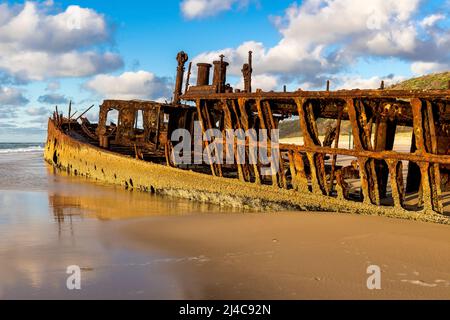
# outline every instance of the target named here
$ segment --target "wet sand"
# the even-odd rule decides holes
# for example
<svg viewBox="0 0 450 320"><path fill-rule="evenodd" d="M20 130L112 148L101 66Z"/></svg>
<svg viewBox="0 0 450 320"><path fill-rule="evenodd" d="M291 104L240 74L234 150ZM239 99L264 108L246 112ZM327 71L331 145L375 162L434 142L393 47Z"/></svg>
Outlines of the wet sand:
<svg viewBox="0 0 450 320"><path fill-rule="evenodd" d="M273 214L219 215L166 218L153 221L131 223L119 230L126 243L141 250L164 249L180 257L190 256L195 258L171 266L172 273L185 285L187 296L193 299L450 299L450 229L446 226L374 217L333 214L307 213L279 213ZM371 291L367 289L367 268L371 265L378 265L382 271L382 290Z"/></svg>
<svg viewBox="0 0 450 320"><path fill-rule="evenodd" d="M57 175L43 161L41 154L14 154L0 156L0 235L0 299L254 299L376 299L383 298L418 299L450 299L450 226L366 216L293 212L287 213L244 213L222 207L202 204L168 197L162 197L94 183L81 178ZM366 288L366 269L369 264L379 265L382 270L382 290L374 292ZM66 287L66 267L78 264L82 269L82 291L69 291Z"/></svg>

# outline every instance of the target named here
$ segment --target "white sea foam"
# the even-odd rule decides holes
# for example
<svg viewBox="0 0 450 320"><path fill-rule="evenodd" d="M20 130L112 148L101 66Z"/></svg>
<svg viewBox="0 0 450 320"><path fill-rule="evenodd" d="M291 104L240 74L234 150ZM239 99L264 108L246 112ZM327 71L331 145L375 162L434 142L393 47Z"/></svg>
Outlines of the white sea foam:
<svg viewBox="0 0 450 320"><path fill-rule="evenodd" d="M0 150L0 154L4 154L23 153L40 153L44 151L44 148L41 146L30 146L32 147L19 148L1 149Z"/></svg>

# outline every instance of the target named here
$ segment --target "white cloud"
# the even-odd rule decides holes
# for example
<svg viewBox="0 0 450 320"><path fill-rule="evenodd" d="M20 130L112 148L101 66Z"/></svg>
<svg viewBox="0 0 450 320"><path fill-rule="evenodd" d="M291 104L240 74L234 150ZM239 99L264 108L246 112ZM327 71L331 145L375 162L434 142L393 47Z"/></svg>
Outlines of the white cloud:
<svg viewBox="0 0 450 320"><path fill-rule="evenodd" d="M82 77L110 71L119 68L122 64L122 60L118 55L110 53L100 54L94 51L84 52L73 51L68 53L54 54L42 51L38 52L34 51L22 52L14 52L13 55L4 56L0 56L0 68L22 79L32 80L37 81L57 77Z"/></svg>
<svg viewBox="0 0 450 320"><path fill-rule="evenodd" d="M240 77L242 64L246 62L249 49L254 52L254 74L277 75L300 83L304 82L322 86L325 78L346 71L362 57L390 58L395 57L401 60L413 62L417 61L436 62L450 61L450 30L423 28L420 20L416 19L420 6L420 0L378 0L364 1L342 0L306 0L299 4L294 3L286 10L284 16L273 18L276 27L280 33L281 39L274 47L268 47L259 42L248 41L235 48L229 48L200 54L193 60L205 62L218 59L219 54L224 54L231 65L229 74ZM386 73L390 70L380 70L380 73Z"/></svg>
<svg viewBox="0 0 450 320"><path fill-rule="evenodd" d="M74 5L68 7L65 11L54 14L48 14L54 3L49 2L43 6L29 1L20 7L4 4L0 5L0 70L20 79L27 80L41 80L54 77L82 77L115 70L123 65L121 57L114 53L108 52L102 53L92 48L100 44L108 43L111 39L111 32L103 16L91 9L81 7Z"/></svg>
<svg viewBox="0 0 450 320"><path fill-rule="evenodd" d="M429 62L417 61L419 62L414 62L411 66L411 70L415 75L420 76L431 73L450 70L450 64L437 63L433 62Z"/></svg>
<svg viewBox="0 0 450 320"><path fill-rule="evenodd" d="M51 112L46 108L44 107L31 107L26 110L26 113L31 116L43 116L50 115Z"/></svg>
<svg viewBox="0 0 450 320"><path fill-rule="evenodd" d="M137 72L126 72L118 76L108 75L99 75L85 84L85 88L95 92L103 97L110 99L121 99L125 100L138 99L150 99L157 100L168 99L171 95L172 86L170 82L167 78L158 77L152 73L144 71L139 71Z"/></svg>
<svg viewBox="0 0 450 320"><path fill-rule="evenodd" d="M401 76L392 76L384 78L377 76L372 77L368 78L364 78L357 76L351 76L345 75L337 79L338 85L334 89L338 90L345 89L349 90L352 89L376 89L380 88L381 82L384 81L385 83L385 87L387 87L402 81L406 79Z"/></svg>
<svg viewBox="0 0 450 320"><path fill-rule="evenodd" d="M258 89L260 89L264 91L280 90L281 89L279 83L278 77L271 75L265 74L261 74L259 75L255 75L252 79L252 90L254 91ZM235 87L243 89L244 87L244 83L242 78L240 82L235 85Z"/></svg>
<svg viewBox="0 0 450 320"><path fill-rule="evenodd" d="M191 19L201 18L209 16L213 16L221 12L231 10L234 6L238 6L238 8L242 8L247 6L251 0L183 0L181 3L181 10L183 14L186 18Z"/></svg>
<svg viewBox="0 0 450 320"><path fill-rule="evenodd" d="M438 21L443 20L447 17L446 16L442 14L433 14L424 18L420 23L422 27L431 27L435 25Z"/></svg>
<svg viewBox="0 0 450 320"><path fill-rule="evenodd" d="M5 106L22 106L28 103L29 101L23 94L21 90L15 88L5 87L0 86L0 107Z"/></svg>

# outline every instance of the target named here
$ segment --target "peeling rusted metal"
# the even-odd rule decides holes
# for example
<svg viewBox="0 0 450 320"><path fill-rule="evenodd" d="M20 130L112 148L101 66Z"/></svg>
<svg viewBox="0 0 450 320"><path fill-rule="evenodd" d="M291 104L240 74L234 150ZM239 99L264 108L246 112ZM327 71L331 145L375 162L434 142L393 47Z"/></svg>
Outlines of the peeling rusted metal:
<svg viewBox="0 0 450 320"><path fill-rule="evenodd" d="M89 109L74 120L70 105L69 115L65 118L57 108L51 121L54 127L74 139L101 148L105 151L132 157L140 161L188 170L247 185L272 188L274 196L289 191L337 200L344 205L361 202L365 206L378 210L382 206L391 206L396 210L404 211L409 210L431 213L448 214L443 203L444 193L450 190L450 90L387 90L382 82L379 90L350 90L330 91L329 80L325 91L265 92L259 89L252 93L252 54L249 52L249 61L242 67L244 88L234 90L226 81L228 63L221 57L216 62L198 64L197 85L189 85L192 61L189 66L184 95L182 94L185 66L189 56L181 51L177 57L178 63L173 103L162 103L135 100L129 101L107 100L100 106L99 124L92 124L83 117ZM261 175L262 163L258 162L231 165L216 163L209 157L206 164L179 165L173 162L171 136L175 129L185 129L194 135L194 122L199 121L202 133L214 128L225 134L227 130L277 130L280 120L298 115L303 145L282 144L272 149L270 138L266 151L270 157L276 157L280 163L279 169L268 178ZM411 128L410 152L399 152L394 149L397 137L396 132L399 127ZM346 149L340 145L340 136L347 133L342 130L344 121L350 121L354 146ZM217 139L203 143L207 148L213 144L224 144L227 154L233 151L238 161L238 141L234 141L232 147ZM320 119L335 119L335 126L331 126L323 140L319 126ZM246 137L244 160L252 156L250 152L250 139ZM351 166L341 163L341 157L346 157L353 161ZM114 110L117 114L113 122L107 123ZM210 70L214 66L213 80L210 84ZM411 204L406 198L416 198L416 204ZM49 150L48 161L53 161ZM406 187L403 180L406 174L407 180Z"/></svg>

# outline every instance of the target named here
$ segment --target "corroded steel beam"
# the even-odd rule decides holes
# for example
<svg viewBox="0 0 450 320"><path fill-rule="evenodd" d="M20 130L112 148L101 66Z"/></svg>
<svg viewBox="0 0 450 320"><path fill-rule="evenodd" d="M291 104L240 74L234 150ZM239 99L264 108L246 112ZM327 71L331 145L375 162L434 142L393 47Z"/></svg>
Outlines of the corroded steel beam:
<svg viewBox="0 0 450 320"><path fill-rule="evenodd" d="M354 142L356 151L369 150L373 150L371 140L371 135L368 128L368 120L364 105L360 102L356 105L354 99L346 99L346 105L352 126ZM364 200L367 204L371 201L373 204L380 205L380 198L374 160L367 157L358 157L360 172L360 176Z"/></svg>
<svg viewBox="0 0 450 320"><path fill-rule="evenodd" d="M296 100L299 115L300 125L302 130L305 143L306 146L312 146L321 147L316 120L311 103L307 103L307 100L301 98ZM311 170L313 193L319 193L328 194L328 187L326 182L326 178L323 154L317 154L314 152L308 152L307 155Z"/></svg>
<svg viewBox="0 0 450 320"><path fill-rule="evenodd" d="M403 166L401 161L391 160L387 160L389 170L391 187L392 189L392 195L394 202L394 206L398 208L404 208L405 194L405 190L403 180Z"/></svg>
<svg viewBox="0 0 450 320"><path fill-rule="evenodd" d="M196 104L198 117L202 131L203 134L208 130L212 128L211 126L211 122L209 118L209 114L208 110L204 104L204 102L200 100L198 100ZM209 152L207 152L208 156L208 160L211 167L212 174L215 176L222 176L222 171L220 165L213 163ZM211 147L210 146L209 142L206 141L204 142L206 147L207 148Z"/></svg>
<svg viewBox="0 0 450 320"><path fill-rule="evenodd" d="M408 161L430 163L436 163L444 165L450 165L450 156L446 155L439 155L415 153L411 154L392 151L387 151L379 152L364 150L359 151L348 149L337 149L329 147L306 146L287 144L280 144L280 149L283 151L291 150L304 153L310 152L317 153L334 155L334 154L354 157L359 158L370 158L380 160L396 160L401 161L403 160Z"/></svg>
<svg viewBox="0 0 450 320"><path fill-rule="evenodd" d="M295 92L263 92L247 93L243 92L237 93L229 93L217 94L213 93L206 95L195 92L189 92L181 97L181 99L191 101L198 99L214 100L246 98L247 99L293 99L299 98L316 99L343 99L354 98L360 99L364 98L377 99L404 99L421 98L425 99L450 100L450 90L366 90L357 90L321 91L304 91L300 90Z"/></svg>

